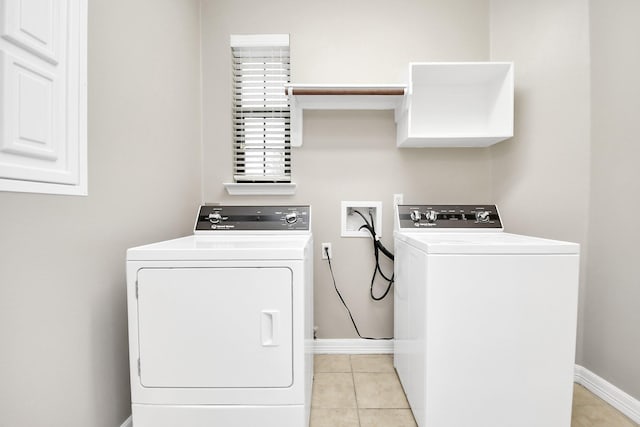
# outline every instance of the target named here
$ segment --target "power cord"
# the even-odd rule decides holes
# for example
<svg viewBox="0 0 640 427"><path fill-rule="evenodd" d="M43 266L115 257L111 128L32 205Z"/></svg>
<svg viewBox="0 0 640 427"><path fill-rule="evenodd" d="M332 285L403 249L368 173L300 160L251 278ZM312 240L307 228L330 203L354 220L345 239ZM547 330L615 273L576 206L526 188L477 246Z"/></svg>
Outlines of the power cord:
<svg viewBox="0 0 640 427"><path fill-rule="evenodd" d="M335 276L332 267L331 260L329 256L329 250L326 246L324 249L332 279L334 288L342 303L346 309L349 315L350 319L357 334L359 338L363 339L372 340L390 340L394 337L385 337L383 338L362 336L357 326L353 316L349 308L339 290L337 286Z"/></svg>
<svg viewBox="0 0 640 427"><path fill-rule="evenodd" d="M358 230L366 229L371 235L373 243L375 262L375 266L370 285L370 297L376 301L379 301L385 298L388 294L394 282L394 274L393 272L390 278L385 275L381 269L379 259L379 253L381 252L388 258L393 261L395 256L387 249L384 246L377 235L375 229L373 215L369 211L370 223L367 219L359 210L352 210L356 213L361 216L365 223ZM384 293L379 297L375 297L373 290L375 279L378 273L388 284Z"/></svg>

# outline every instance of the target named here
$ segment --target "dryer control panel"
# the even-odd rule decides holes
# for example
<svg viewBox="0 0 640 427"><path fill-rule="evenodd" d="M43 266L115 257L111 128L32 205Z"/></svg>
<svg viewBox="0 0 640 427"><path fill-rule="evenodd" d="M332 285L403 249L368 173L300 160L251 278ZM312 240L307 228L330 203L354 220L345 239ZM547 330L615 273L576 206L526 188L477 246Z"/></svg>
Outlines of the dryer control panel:
<svg viewBox="0 0 640 427"><path fill-rule="evenodd" d="M502 230L503 227L496 205L398 205L397 210L399 229L408 231L419 229L495 229Z"/></svg>
<svg viewBox="0 0 640 427"><path fill-rule="evenodd" d="M310 231L310 206L305 205L287 206L236 206L202 205L199 210L194 229L195 234L230 231L263 231L267 232L292 231Z"/></svg>

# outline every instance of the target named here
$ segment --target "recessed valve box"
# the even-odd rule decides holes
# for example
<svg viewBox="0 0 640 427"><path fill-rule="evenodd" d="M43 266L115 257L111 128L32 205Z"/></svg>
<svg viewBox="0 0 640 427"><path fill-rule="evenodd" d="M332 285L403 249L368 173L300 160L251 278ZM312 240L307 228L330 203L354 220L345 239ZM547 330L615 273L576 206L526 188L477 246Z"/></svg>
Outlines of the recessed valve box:
<svg viewBox="0 0 640 427"><path fill-rule="evenodd" d="M371 237L371 234L365 229L360 227L367 224L373 225L377 236L382 236L382 202L378 201L341 201L341 237Z"/></svg>

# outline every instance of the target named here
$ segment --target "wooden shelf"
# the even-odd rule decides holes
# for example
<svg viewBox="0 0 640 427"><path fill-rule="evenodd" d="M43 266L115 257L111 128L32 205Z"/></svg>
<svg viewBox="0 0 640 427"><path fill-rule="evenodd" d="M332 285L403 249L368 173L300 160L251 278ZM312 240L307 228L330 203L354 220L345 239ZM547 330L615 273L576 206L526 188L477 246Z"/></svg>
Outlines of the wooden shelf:
<svg viewBox="0 0 640 427"><path fill-rule="evenodd" d="M403 86L394 87L388 86L383 87L371 86L359 86L361 87L349 86L339 87L333 86L329 87L311 86L289 86L288 94L300 96L305 95L315 95L319 96L326 95L359 95L357 96L368 95L395 96L403 96L407 87Z"/></svg>

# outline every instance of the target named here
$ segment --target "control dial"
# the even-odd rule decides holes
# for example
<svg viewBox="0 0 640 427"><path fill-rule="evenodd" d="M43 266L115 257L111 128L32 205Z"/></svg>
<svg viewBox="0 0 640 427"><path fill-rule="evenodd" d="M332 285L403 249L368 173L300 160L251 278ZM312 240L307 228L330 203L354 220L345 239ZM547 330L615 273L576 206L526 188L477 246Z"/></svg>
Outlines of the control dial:
<svg viewBox="0 0 640 427"><path fill-rule="evenodd" d="M285 215L285 219L286 223L291 224L292 224L296 223L298 219L298 215L297 212L291 212Z"/></svg>
<svg viewBox="0 0 640 427"><path fill-rule="evenodd" d="M213 224L217 224L221 222L222 220L222 216L220 213L214 212L215 213L210 213L208 216L208 220Z"/></svg>
<svg viewBox="0 0 640 427"><path fill-rule="evenodd" d="M488 223L490 219L490 213L487 211L477 211L475 214L476 221L482 223Z"/></svg>
<svg viewBox="0 0 640 427"><path fill-rule="evenodd" d="M438 214L435 210L428 210L425 214L425 219L426 219L428 223L433 223L437 220Z"/></svg>
<svg viewBox="0 0 640 427"><path fill-rule="evenodd" d="M420 221L421 217L419 210L412 210L410 213L410 219L414 222L416 223Z"/></svg>

